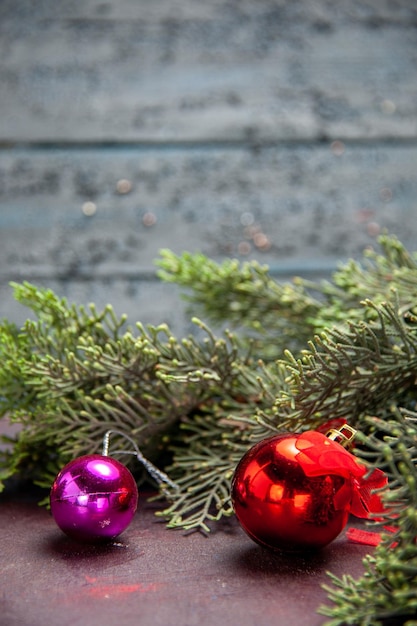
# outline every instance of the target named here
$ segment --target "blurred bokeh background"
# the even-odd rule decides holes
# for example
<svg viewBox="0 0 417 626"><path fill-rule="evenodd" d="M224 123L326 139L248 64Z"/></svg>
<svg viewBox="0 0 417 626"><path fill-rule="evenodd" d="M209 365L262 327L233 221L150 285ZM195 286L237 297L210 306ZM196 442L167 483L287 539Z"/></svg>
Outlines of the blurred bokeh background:
<svg viewBox="0 0 417 626"><path fill-rule="evenodd" d="M386 228L413 249L417 249L417 4L415 0L205 0L67 0L0 0L0 315L20 324L28 313L14 302L9 282L26 280L49 287L76 303L113 304L117 313L128 313L130 321L168 322L176 333L188 332L190 326L176 287L158 282L154 264L160 249L201 251L213 258L257 259L270 265L272 274L283 281L293 275L326 276L343 260L359 256Z"/></svg>

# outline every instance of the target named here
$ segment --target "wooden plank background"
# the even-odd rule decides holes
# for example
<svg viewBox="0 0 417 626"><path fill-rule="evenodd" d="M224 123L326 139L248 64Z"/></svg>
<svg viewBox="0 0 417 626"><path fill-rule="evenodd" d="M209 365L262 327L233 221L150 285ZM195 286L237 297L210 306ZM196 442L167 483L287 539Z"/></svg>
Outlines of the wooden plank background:
<svg viewBox="0 0 417 626"><path fill-rule="evenodd" d="M217 260L230 256L267 262L276 276L285 279L294 274L326 276L343 259L357 256L386 227L412 248L417 249L417 6L414 0L342 0L336 4L327 0L217 0L201 3L190 0L74 0L65 3L0 0L0 314L21 323L27 313L14 303L8 282L26 279L49 287L77 302L113 303L117 312L152 324L167 321L178 334L191 328L175 287L157 282L154 264L160 249L201 250Z"/></svg>

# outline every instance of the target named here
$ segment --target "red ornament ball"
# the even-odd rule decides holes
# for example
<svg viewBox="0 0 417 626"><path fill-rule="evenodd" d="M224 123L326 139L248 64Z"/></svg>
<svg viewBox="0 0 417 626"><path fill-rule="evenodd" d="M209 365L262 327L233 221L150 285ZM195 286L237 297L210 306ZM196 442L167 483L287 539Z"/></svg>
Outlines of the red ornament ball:
<svg viewBox="0 0 417 626"><path fill-rule="evenodd" d="M338 443L315 431L308 431L301 434L280 434L260 442L248 451L237 466L232 482L231 493L235 513L242 527L255 542L275 550L295 551L320 548L328 544L338 536L346 525L350 511L365 518L369 511L364 501L367 497L362 492L362 477L368 470ZM367 489L369 501L371 492Z"/></svg>
<svg viewBox="0 0 417 626"><path fill-rule="evenodd" d="M132 520L137 508L138 498L138 492L136 483L131 473L122 463L111 457L96 454L79 457L67 464L59 473L52 486L50 496L51 512L57 524L63 532L72 538L85 542L94 543L112 540L125 530Z"/></svg>

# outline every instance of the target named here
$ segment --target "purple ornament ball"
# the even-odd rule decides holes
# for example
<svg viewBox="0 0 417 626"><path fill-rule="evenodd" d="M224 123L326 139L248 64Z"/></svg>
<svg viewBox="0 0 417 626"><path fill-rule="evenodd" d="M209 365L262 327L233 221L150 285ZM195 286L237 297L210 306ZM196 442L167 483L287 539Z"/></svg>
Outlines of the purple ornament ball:
<svg viewBox="0 0 417 626"><path fill-rule="evenodd" d="M80 457L68 463L58 474L51 488L50 501L52 515L60 529L70 537L83 542L94 543L113 540L125 530L132 520L137 508L138 492L136 483L131 473L123 464L111 457L95 454Z"/></svg>

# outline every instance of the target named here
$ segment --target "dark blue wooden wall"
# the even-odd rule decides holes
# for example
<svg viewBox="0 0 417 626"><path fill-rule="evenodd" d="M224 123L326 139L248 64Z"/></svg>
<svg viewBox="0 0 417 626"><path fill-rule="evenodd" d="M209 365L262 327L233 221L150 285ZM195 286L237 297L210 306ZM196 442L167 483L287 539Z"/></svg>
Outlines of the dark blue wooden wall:
<svg viewBox="0 0 417 626"><path fill-rule="evenodd" d="M358 256L386 227L412 248L417 249L417 5L415 0L212 0L204 2L193 0L79 0L57 1L0 0L0 315L20 322L27 314L14 303L8 281L25 280L48 286L78 303L112 303L118 313L127 312L130 319L154 323L168 321L177 333L189 328L176 288L158 283L153 262L161 248L200 250L217 259L232 256L266 262L277 277L286 278L294 274L327 275L341 260Z"/></svg>

